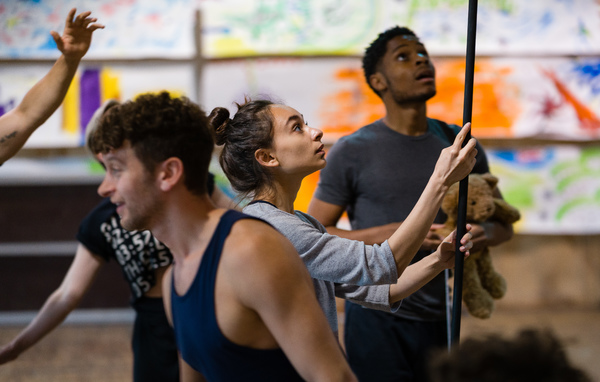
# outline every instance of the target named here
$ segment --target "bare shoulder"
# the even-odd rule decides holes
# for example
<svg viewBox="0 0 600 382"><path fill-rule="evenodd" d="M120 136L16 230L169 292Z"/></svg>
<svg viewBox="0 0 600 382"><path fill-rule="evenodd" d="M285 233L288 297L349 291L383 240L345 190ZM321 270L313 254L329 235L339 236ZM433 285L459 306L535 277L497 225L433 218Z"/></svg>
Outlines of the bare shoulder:
<svg viewBox="0 0 600 382"><path fill-rule="evenodd" d="M233 227L232 231L225 244L222 255L223 276L234 290L239 301L245 306L263 312L270 309L282 309L289 306L293 301L304 301L302 298L314 299L314 291L308 270L294 247L288 239L271 226L264 222L252 219L239 220ZM290 298L290 290L294 290L298 295L304 296L299 300Z"/></svg>
<svg viewBox="0 0 600 382"><path fill-rule="evenodd" d="M241 219L232 228L231 233L226 242L224 248L224 257L229 265L234 268L240 267L240 271L246 272L250 269L261 274L267 273L274 269L278 269L278 273L285 272L285 269L292 271L295 267L305 268L297 252L289 240L278 231L267 223L259 220L251 219Z"/></svg>
<svg viewBox="0 0 600 382"><path fill-rule="evenodd" d="M267 249L274 249L279 246L281 250L294 252L295 250L287 238L269 224L263 221L254 219L241 219L232 227L231 236L231 248L246 256L251 256L257 253L262 253Z"/></svg>

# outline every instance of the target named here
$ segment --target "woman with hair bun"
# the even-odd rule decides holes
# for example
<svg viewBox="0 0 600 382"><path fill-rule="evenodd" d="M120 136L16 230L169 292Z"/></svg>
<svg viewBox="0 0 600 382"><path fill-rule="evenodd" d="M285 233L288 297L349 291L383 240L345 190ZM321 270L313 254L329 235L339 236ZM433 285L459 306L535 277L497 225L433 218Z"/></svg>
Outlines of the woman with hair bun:
<svg viewBox="0 0 600 382"><path fill-rule="evenodd" d="M209 122L214 130L217 144L223 146L219 161L232 186L242 197L253 199L242 212L266 220L290 240L302 258L312 277L318 299L334 332L338 332L335 296L343 298L370 308L388 311L396 310L402 299L420 288L443 270L453 267L455 231L445 239L435 252L413 265L408 266L428 232L447 190L451 185L467 176L475 164L475 140L471 139L461 148L470 126L466 125L457 136L453 145L442 151L427 186L408 218L386 241L379 245L370 245L328 234L324 226L308 214L294 210L293 205L303 178L326 166L324 146L321 141L323 132L309 126L298 111L285 105L266 100L253 100L238 106L238 110L232 119L228 109L217 107L210 113ZM466 256L471 245L469 232L461 240L461 250Z"/></svg>

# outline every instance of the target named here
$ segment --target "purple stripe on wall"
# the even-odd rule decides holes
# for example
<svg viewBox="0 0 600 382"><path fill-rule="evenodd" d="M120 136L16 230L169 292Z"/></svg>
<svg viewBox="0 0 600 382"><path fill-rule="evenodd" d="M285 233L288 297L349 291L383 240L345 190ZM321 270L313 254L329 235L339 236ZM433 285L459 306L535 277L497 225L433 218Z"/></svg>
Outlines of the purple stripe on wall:
<svg viewBox="0 0 600 382"><path fill-rule="evenodd" d="M101 105L100 71L99 69L87 69L82 72L80 83L80 124L83 138L85 135L85 127L90 120L93 114Z"/></svg>

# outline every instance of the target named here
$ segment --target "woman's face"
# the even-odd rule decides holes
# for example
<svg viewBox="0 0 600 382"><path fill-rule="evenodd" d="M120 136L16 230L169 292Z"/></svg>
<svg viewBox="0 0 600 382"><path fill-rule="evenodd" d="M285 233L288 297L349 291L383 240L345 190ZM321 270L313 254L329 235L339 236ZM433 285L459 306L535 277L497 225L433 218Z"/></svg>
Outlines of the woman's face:
<svg viewBox="0 0 600 382"><path fill-rule="evenodd" d="M287 174L298 174L303 177L323 168L326 164L324 146L321 142L323 134L321 130L309 127L301 114L293 108L282 105L275 104L270 106L270 110L273 116L274 127L273 146L270 151L272 156L278 161L278 168Z"/></svg>

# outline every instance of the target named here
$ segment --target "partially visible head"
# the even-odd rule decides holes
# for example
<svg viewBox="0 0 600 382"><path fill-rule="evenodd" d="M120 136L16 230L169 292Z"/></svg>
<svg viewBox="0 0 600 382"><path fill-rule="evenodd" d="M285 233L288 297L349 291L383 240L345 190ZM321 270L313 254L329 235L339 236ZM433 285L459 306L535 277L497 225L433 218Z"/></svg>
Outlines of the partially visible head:
<svg viewBox="0 0 600 382"><path fill-rule="evenodd" d="M109 108L89 134L87 142L89 150L95 155L104 154L122 147L127 143L148 172L153 173L157 165L171 157L179 158L184 166L184 184L190 192L200 195L206 193L206 180L214 143L213 135L209 129L206 116L200 107L185 97L177 98L171 97L166 91L159 94L144 94L134 100L115 105Z"/></svg>
<svg viewBox="0 0 600 382"><path fill-rule="evenodd" d="M503 338L499 335L491 335L481 338L469 338L463 341L449 353L445 350L441 351L432 358L429 369L432 382L503 382L507 381L518 382L542 381L549 382L590 382L589 377L581 370L571 364L561 343L550 330L543 330L525 329L520 332L512 339Z"/></svg>
<svg viewBox="0 0 600 382"><path fill-rule="evenodd" d="M96 130L101 120L105 113L113 107L121 104L117 100L113 99L108 99L95 111L85 127L85 142L88 147L90 147L89 140L90 138Z"/></svg>
<svg viewBox="0 0 600 382"><path fill-rule="evenodd" d="M231 120L229 110L219 107L214 109L209 116L209 121L215 132L216 143L223 146L219 160L222 168L234 189L239 192L241 197L253 196L259 193L268 193L273 187L277 173L283 173L300 178L324 166L324 152L321 142L322 132L307 125L302 115L293 108L267 100L246 101L243 105L238 104L238 110Z"/></svg>

